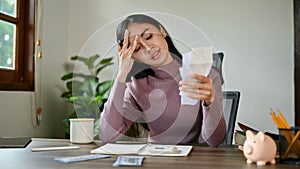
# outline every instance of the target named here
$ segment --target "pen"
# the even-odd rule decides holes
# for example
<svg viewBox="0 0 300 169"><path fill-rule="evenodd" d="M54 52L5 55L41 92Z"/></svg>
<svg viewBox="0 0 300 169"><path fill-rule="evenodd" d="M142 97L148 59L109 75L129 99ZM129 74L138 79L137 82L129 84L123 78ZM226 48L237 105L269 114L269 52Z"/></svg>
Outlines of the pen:
<svg viewBox="0 0 300 169"><path fill-rule="evenodd" d="M43 147L31 148L32 153L33 152L44 151L61 150L67 150L78 149L81 147L77 146L57 146L55 147Z"/></svg>
<svg viewBox="0 0 300 169"><path fill-rule="evenodd" d="M148 143L146 144L138 150L138 153L142 152L147 146L151 146L151 143Z"/></svg>

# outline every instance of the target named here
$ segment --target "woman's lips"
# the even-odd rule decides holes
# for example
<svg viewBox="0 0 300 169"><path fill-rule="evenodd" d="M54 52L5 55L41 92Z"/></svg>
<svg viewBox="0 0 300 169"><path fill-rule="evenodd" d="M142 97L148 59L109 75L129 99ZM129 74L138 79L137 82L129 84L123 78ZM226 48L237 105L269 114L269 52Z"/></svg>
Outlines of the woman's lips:
<svg viewBox="0 0 300 169"><path fill-rule="evenodd" d="M157 51L153 53L151 58L154 60L155 60L159 57L160 53L160 49L158 50Z"/></svg>

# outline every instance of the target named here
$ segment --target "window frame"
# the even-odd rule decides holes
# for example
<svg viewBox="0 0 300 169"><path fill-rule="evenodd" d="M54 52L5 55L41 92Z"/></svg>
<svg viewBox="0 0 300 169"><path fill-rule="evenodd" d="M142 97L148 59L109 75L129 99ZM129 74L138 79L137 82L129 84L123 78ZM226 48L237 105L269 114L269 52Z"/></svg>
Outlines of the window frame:
<svg viewBox="0 0 300 169"><path fill-rule="evenodd" d="M11 23L16 25L16 29L15 60L15 70L3 69L0 68L0 90L9 91L34 91L34 52L35 44L34 46L35 36L35 0L17 0L17 13L16 17L10 16L0 12L0 20Z"/></svg>
<svg viewBox="0 0 300 169"><path fill-rule="evenodd" d="M300 126L300 102L299 104L300 98L300 86L299 88L300 82L300 24L299 20L300 16L300 1L298 0L294 0L294 4L293 2L294 8L294 31L294 78L295 96L294 100L295 102L295 126Z"/></svg>

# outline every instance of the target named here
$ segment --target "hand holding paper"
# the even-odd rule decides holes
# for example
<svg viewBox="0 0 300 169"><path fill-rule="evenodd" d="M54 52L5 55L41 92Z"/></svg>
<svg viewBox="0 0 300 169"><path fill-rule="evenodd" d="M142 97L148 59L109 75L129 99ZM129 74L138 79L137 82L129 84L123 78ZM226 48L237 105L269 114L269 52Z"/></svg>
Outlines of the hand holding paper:
<svg viewBox="0 0 300 169"><path fill-rule="evenodd" d="M193 82L199 82L195 79L190 77L191 72L197 74L201 75L206 76L209 74L213 61L212 57L213 49L212 47L202 47L200 48L193 48L192 51L183 54L183 66L179 69L180 73L183 80ZM196 104L198 100L187 97L187 93L185 92L180 92L181 98L181 104L195 105ZM189 86L182 86L186 88L192 88Z"/></svg>

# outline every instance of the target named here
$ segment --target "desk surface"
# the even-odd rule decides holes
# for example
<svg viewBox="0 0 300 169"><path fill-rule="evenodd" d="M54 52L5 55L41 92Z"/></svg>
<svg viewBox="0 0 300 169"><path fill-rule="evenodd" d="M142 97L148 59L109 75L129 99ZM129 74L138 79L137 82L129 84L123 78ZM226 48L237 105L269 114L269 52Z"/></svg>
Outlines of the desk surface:
<svg viewBox="0 0 300 169"><path fill-rule="evenodd" d="M35 139L25 148L12 148L0 149L0 163L1 169L11 169L15 168L32 169L38 168L49 169L62 168L66 169L70 168L75 169L80 169L84 168L89 169L114 168L112 165L118 156L113 156L110 158L87 161L67 164L61 163L54 160L55 157L83 155L89 154L89 151L100 146L98 144L94 143L82 145L83 144L71 144L68 140L50 139ZM190 155L186 157L146 157L141 168L151 168L156 169L160 168L169 169L190 169L197 168L220 169L226 168L233 169L238 169L245 168L249 169L256 168L297 168L300 166L278 164L274 165L268 164L267 166L259 167L254 164L246 164L246 161L241 151L236 148L221 147L217 148L197 146L194 146ZM79 145L81 149L73 150L48 151L38 152L31 152L31 147L67 146L66 145ZM124 168L128 169L131 167L126 167Z"/></svg>

